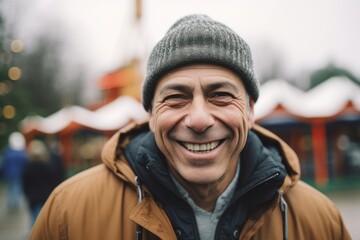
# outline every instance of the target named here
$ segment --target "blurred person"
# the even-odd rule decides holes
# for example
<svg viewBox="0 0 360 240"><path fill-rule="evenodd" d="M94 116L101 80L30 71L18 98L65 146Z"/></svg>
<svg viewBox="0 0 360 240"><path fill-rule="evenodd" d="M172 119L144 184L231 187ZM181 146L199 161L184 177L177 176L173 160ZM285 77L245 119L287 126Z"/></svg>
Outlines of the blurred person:
<svg viewBox="0 0 360 240"><path fill-rule="evenodd" d="M50 160L50 155L45 145L42 141L38 140L32 140L29 144L28 148L28 152L30 160L27 164L24 170L23 175L23 188L30 211L31 215L31 225L34 223L37 216L46 200L56 185L55 172L51 165Z"/></svg>
<svg viewBox="0 0 360 240"><path fill-rule="evenodd" d="M47 142L49 147L49 151L51 159L50 163L54 170L54 174L55 184L57 185L66 179L65 168L62 155L61 147L59 143L56 139L52 138L50 138Z"/></svg>
<svg viewBox="0 0 360 240"><path fill-rule="evenodd" d="M17 132L13 132L9 137L9 141L8 145L5 149L3 155L3 173L7 191L6 190L7 207L10 212L18 211L23 197L22 190L22 184L21 179L23 172L25 166L28 160L27 154L25 150L25 138L21 133Z"/></svg>
<svg viewBox="0 0 360 240"><path fill-rule="evenodd" d="M178 20L152 50L148 61L147 72L142 88L143 107L149 112L149 123L132 123L120 130L104 146L102 154L103 163L79 174L67 180L53 191L35 223L30 239L123 239L209 240L216 239L337 239L350 239L340 213L327 197L300 180L300 168L298 158L292 149L277 136L254 123L254 105L259 95L259 84L254 72L250 49L245 41L228 27L204 15L190 15Z"/></svg>

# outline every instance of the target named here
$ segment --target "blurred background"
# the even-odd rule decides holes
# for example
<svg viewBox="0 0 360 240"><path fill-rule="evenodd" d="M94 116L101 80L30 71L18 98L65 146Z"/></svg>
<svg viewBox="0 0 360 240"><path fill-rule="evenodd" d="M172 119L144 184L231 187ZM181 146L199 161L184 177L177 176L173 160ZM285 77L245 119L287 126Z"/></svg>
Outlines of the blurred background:
<svg viewBox="0 0 360 240"><path fill-rule="evenodd" d="M289 143L299 155L303 179L330 197L339 208L354 239L360 239L360 232L356 225L360 220L360 62L360 32L356 24L360 22L360 2L356 0L287 1L283 0L180 0L34 0L30 1L12 0L0 0L0 239L25 239L39 205L27 201L45 179L51 179L42 194L43 198L60 182L80 171L100 163L100 151L105 141L118 129L131 121L144 120L148 118L141 105L140 88L145 71L147 58L152 48L174 22L185 14L202 13L228 25L247 41L252 51L256 71L261 83L261 95L255 106L255 115L257 123L273 131ZM9 181L9 167L14 175L19 175L18 180ZM12 202L20 201L13 206L7 204L10 195ZM7 158L18 159L9 166ZM34 163L30 169L24 162ZM15 137L16 144L12 145L10 140Z"/></svg>

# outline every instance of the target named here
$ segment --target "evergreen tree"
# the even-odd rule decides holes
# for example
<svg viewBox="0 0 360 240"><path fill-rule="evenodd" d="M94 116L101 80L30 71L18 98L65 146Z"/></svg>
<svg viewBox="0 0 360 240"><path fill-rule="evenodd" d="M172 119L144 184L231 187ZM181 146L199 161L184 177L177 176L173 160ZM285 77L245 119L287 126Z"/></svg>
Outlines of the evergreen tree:
<svg viewBox="0 0 360 240"><path fill-rule="evenodd" d="M7 144L8 136L15 131L19 131L18 126L20 121L24 119L28 115L28 111L32 108L31 104L28 100L28 91L20 86L20 83L22 79L22 71L18 64L19 55L21 54L22 44L20 41L11 41L9 36L4 31L2 19L0 15L0 151Z"/></svg>
<svg viewBox="0 0 360 240"><path fill-rule="evenodd" d="M332 64L330 64L325 67L316 71L313 72L310 76L310 88L312 88L320 84L330 78L336 76L344 76L348 78L354 82L358 84L360 84L360 80L349 71L346 69L338 67Z"/></svg>

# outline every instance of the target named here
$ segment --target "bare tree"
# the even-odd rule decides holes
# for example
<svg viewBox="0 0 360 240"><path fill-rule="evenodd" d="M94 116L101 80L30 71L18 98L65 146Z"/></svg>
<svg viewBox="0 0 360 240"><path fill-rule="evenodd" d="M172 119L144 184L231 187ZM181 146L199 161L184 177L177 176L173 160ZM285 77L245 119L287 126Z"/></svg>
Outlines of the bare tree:
<svg viewBox="0 0 360 240"><path fill-rule="evenodd" d="M252 49L255 68L257 74L261 83L263 83L269 80L276 78L284 78L285 76L284 72L285 72L284 68L283 55L282 50L278 48L273 44L269 41L264 41L256 43Z"/></svg>

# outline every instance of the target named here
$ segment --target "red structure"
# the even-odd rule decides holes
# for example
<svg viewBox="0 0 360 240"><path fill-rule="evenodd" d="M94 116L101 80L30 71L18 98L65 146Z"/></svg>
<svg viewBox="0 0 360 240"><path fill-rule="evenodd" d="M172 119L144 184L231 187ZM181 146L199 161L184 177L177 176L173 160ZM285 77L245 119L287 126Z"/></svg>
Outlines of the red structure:
<svg viewBox="0 0 360 240"><path fill-rule="evenodd" d="M131 96L140 101L140 91L139 91L142 81L143 75L142 77L140 66L140 60L135 58L125 65L114 71L108 73L103 76L100 80L98 86L103 94L103 100L97 103L95 103L89 106L90 109L96 109L109 103L116 99L120 96Z"/></svg>

